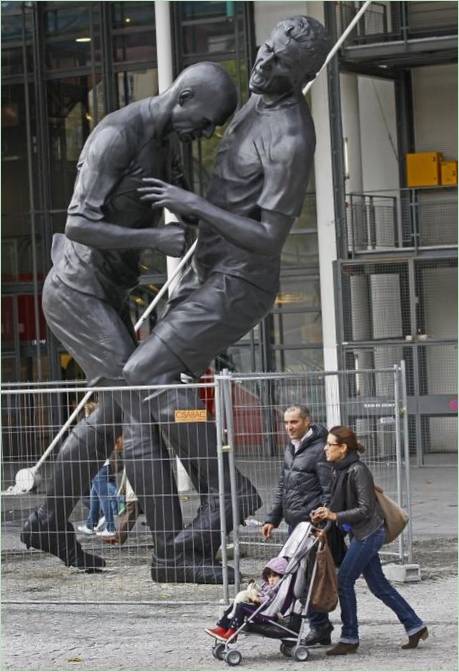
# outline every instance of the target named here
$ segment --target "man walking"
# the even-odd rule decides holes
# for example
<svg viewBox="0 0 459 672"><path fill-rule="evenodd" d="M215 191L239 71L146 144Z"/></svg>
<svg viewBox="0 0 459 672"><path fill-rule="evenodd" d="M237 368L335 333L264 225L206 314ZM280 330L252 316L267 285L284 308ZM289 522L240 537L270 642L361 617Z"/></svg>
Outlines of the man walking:
<svg viewBox="0 0 459 672"><path fill-rule="evenodd" d="M265 539L271 538L273 529L277 528L283 519L288 525L289 535L299 522L308 521L312 511L321 505L327 506L330 500L331 468L325 459L324 450L328 433L324 426L312 423L310 411L306 406L295 405L288 408L284 414L284 424L290 440L285 450L284 461L271 512L267 515L261 531ZM333 627L327 614L310 611L308 614L310 629L305 641L310 646L317 644L330 644Z"/></svg>

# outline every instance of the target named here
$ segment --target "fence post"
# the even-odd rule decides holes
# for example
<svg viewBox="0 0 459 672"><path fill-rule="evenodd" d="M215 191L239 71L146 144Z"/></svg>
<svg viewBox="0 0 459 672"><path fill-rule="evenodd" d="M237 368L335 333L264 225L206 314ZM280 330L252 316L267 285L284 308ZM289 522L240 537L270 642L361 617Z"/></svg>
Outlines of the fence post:
<svg viewBox="0 0 459 672"><path fill-rule="evenodd" d="M240 585L240 575L239 571L240 559L239 528L239 516L238 493L236 483L236 471L234 455L234 432L231 373L226 369L223 370L223 395L225 412L227 435L227 443L226 450L228 454L228 458L230 478L230 487L232 508L233 526L233 540L234 558L235 580L235 591L239 593Z"/></svg>
<svg viewBox="0 0 459 672"><path fill-rule="evenodd" d="M400 506L403 504L402 499L401 464L401 436L400 415L401 411L399 393L398 377L399 373L399 365L394 365L393 370L394 392L394 404L395 426L396 456L396 474L397 500ZM402 533L398 539L399 553L401 562L404 562L404 536Z"/></svg>
<svg viewBox="0 0 459 672"><path fill-rule="evenodd" d="M400 365L401 397L403 417L404 456L405 464L406 501L406 507L409 518L406 534L408 546L408 562L412 564L412 518L411 495L410 468L409 442L408 415L407 389L406 376L406 364L405 360L401 360Z"/></svg>
<svg viewBox="0 0 459 672"><path fill-rule="evenodd" d="M221 531L221 546L223 577L223 598L225 603L229 603L228 575L228 563L226 541L226 518L225 495L224 470L223 453L223 393L221 381L219 377L215 376L214 380L215 386L215 395L214 399L215 405L215 417L217 440L218 479L219 483L219 503Z"/></svg>

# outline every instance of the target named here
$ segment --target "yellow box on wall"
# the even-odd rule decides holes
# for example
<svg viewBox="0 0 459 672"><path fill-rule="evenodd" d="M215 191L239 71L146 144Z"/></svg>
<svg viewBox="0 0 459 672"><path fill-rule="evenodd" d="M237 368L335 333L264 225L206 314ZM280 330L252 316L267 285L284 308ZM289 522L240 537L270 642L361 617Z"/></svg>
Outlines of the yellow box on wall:
<svg viewBox="0 0 459 672"><path fill-rule="evenodd" d="M438 152L420 152L416 153L408 153L406 156L407 178L407 187L435 186L441 184L441 171L440 166L442 159L442 153Z"/></svg>
<svg viewBox="0 0 459 672"><path fill-rule="evenodd" d="M451 161L441 161L441 185L458 185L457 172L458 163L456 159Z"/></svg>

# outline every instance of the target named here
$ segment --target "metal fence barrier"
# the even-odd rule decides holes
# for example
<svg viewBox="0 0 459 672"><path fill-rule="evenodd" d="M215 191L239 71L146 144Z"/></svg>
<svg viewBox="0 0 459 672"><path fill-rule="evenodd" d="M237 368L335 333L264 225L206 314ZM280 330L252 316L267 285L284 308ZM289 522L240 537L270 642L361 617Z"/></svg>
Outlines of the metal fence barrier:
<svg viewBox="0 0 459 672"><path fill-rule="evenodd" d="M137 427L140 437L148 441L162 436L162 443L140 466L144 474L161 474L164 501L157 500L159 509L170 501L179 502L184 526L194 518L199 506L217 495L210 487L211 478L207 471L218 470L218 500L221 510L228 504L225 495L231 488L233 519L238 519L237 469L254 484L264 504L245 518L245 523L227 535L223 516L221 534L227 541L221 548L223 566L232 565L246 576L259 576L263 561L277 554L287 535L286 527L282 523L270 542L263 541L260 528L273 503L273 493L279 478L286 441L283 425L283 413L286 407L295 403L308 404L314 421L325 425L350 424L366 447L364 458L373 471L376 483L409 511L409 472L407 455L406 386L401 366L390 369L292 374L219 374L211 381L197 385L169 386L165 388L93 388L99 407L98 425L93 428L102 443L121 432L114 400L118 394L147 397L157 394L150 402L151 419ZM108 566L101 574L88 574L66 567L53 556L33 550L26 550L19 537L24 521L43 500L62 447L58 444L41 467L32 491L17 494L16 477L21 470L33 468L68 416L88 390L74 385L10 385L2 390L2 430L3 452L2 492L2 590L4 602L87 603L170 603L226 601L239 586L193 586L191 593L181 584L152 582L149 569L152 549L158 538L158 529L152 534L141 513L123 545L106 544L100 536L77 534L84 550L105 557ZM403 561L411 558L411 531L410 527L397 541L383 549L386 559ZM89 515L84 503L89 492L76 492L76 502L60 500L55 504L73 509L70 519L77 530ZM89 455L72 466L76 483L89 467L91 460ZM185 451L200 441L199 458L194 460ZM67 436L81 435L82 413ZM157 393L167 394L169 401L167 418L159 409L165 397ZM112 443L103 449L110 453ZM118 487L124 480L119 473ZM192 477L183 479L185 471Z"/></svg>

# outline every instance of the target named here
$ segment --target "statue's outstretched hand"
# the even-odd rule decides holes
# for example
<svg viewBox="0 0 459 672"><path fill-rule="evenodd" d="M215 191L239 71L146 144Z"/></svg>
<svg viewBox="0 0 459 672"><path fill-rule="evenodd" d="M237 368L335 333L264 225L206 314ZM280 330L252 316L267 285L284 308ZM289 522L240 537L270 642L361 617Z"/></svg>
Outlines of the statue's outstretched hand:
<svg viewBox="0 0 459 672"><path fill-rule="evenodd" d="M151 202L152 208L166 208L175 214L182 215L196 215L195 208L199 198L193 193L155 178L143 178L143 182L145 183L145 187L138 188L138 191L143 194L141 200Z"/></svg>
<svg viewBox="0 0 459 672"><path fill-rule="evenodd" d="M168 256L175 257L180 257L184 253L185 247L185 230L183 226L174 224L169 224L156 231L160 236L159 240L156 245L156 249Z"/></svg>

